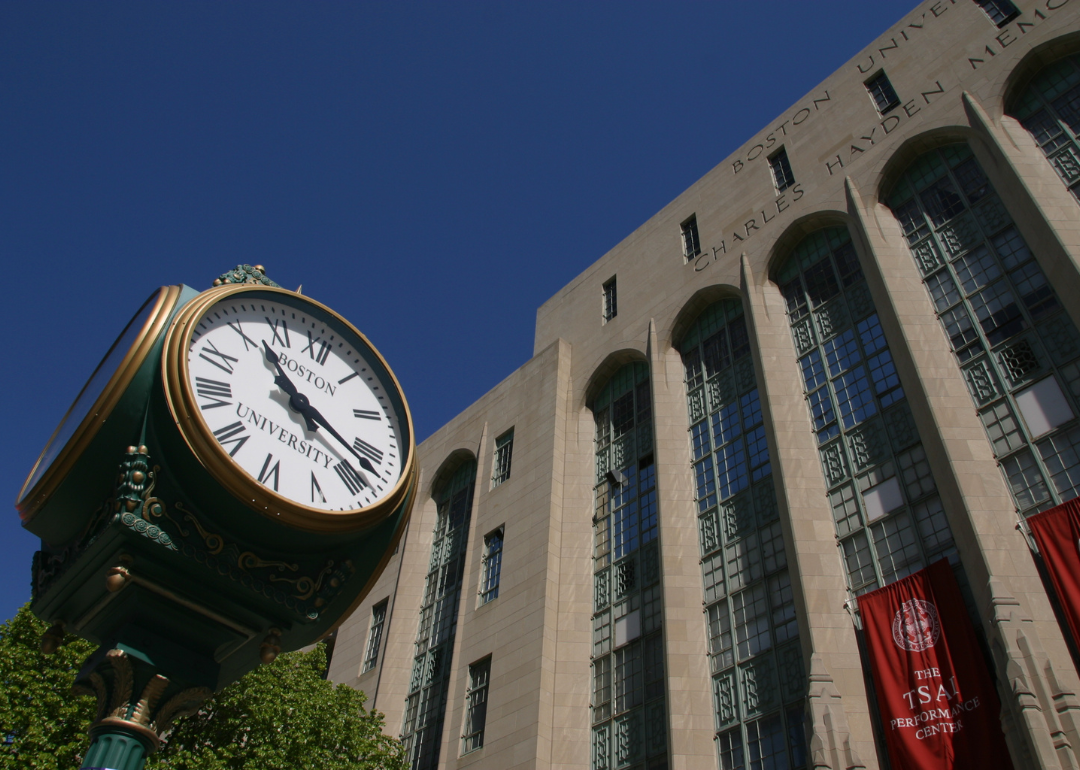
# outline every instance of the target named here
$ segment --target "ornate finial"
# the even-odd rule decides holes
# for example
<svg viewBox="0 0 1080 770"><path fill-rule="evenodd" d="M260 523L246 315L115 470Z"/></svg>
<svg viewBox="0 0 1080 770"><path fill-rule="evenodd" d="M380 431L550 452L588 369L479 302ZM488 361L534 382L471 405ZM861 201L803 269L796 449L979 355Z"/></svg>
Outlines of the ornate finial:
<svg viewBox="0 0 1080 770"><path fill-rule="evenodd" d="M52 625L42 636L40 643L41 652L47 655L54 654L64 642L64 624L60 622Z"/></svg>
<svg viewBox="0 0 1080 770"><path fill-rule="evenodd" d="M271 628L260 646L260 658L263 664L268 664L273 662L280 653L281 649L280 642L280 630L276 628Z"/></svg>
<svg viewBox="0 0 1080 770"><path fill-rule="evenodd" d="M116 512L124 511L133 512L142 505L149 467L148 448L144 445L127 447L124 459L121 464L117 480L118 482L114 508Z"/></svg>
<svg viewBox="0 0 1080 770"><path fill-rule="evenodd" d="M268 278L265 269L262 265L254 265L242 264L225 273L214 280L213 285L218 286L229 284L259 284L274 287L281 288L278 284Z"/></svg>

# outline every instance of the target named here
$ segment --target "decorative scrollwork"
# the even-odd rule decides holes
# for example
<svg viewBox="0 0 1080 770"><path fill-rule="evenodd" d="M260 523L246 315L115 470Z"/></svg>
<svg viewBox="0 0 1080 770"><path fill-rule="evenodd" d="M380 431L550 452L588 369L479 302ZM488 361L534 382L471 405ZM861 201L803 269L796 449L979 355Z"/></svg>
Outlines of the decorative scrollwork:
<svg viewBox="0 0 1080 770"><path fill-rule="evenodd" d="M154 724L154 729L160 734L167 732L177 718L194 714L209 697L214 693L206 687L197 687L184 690L168 699L160 709Z"/></svg>
<svg viewBox="0 0 1080 770"><path fill-rule="evenodd" d="M246 570L269 567L276 568L280 571L286 569L293 572L298 571L299 565L295 564L291 564L281 561L265 560L259 557L250 551L246 551L240 554L237 564L240 568Z"/></svg>
<svg viewBox="0 0 1080 770"><path fill-rule="evenodd" d="M111 649L106 655L107 664L111 666L114 673L112 684L112 697L108 709L108 716L126 719L128 714L129 702L132 698L134 677L130 659L125 652L119 649Z"/></svg>
<svg viewBox="0 0 1080 770"><path fill-rule="evenodd" d="M191 512L184 509L182 503L178 501L174 507L183 514L184 521L191 521L202 538L210 554L215 556L221 553L225 546L225 542L221 535L214 533L208 532Z"/></svg>
<svg viewBox="0 0 1080 770"><path fill-rule="evenodd" d="M148 472L149 482L142 496L143 500L143 514L156 518L164 518L171 522L184 536L188 534L178 522L170 516L165 502L160 498L152 496L161 468L156 464L152 470Z"/></svg>
<svg viewBox="0 0 1080 770"><path fill-rule="evenodd" d="M218 286L229 284L256 284L280 288L279 284L275 283L266 276L265 268L261 265L240 264L231 270L224 273L214 280L213 285Z"/></svg>
<svg viewBox="0 0 1080 770"><path fill-rule="evenodd" d="M332 567L334 561L330 561L319 574L315 580L308 576L302 576L298 578L286 578L271 574L268 579L272 582L284 582L294 585L296 592L295 596L301 600L305 600L311 597L320 586L324 577Z"/></svg>
<svg viewBox="0 0 1080 770"><path fill-rule="evenodd" d="M135 723L147 726L151 723L150 716L169 684L169 679L157 673L150 680L145 687L139 700L132 711L131 718Z"/></svg>

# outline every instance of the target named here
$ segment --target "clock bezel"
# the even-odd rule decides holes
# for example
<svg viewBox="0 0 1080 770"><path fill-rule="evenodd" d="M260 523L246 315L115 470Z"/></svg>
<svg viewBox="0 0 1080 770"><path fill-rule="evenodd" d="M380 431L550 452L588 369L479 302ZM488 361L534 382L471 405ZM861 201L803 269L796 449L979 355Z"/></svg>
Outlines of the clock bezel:
<svg viewBox="0 0 1080 770"><path fill-rule="evenodd" d="M162 374L167 407L183 439L196 458L210 474L230 495L270 520L306 531L319 533L362 530L378 524L394 513L406 498L415 481L415 433L410 409L399 382L387 362L366 336L340 314L318 301L285 289L260 285L225 285L204 291L180 311L166 333L162 363ZM196 325L214 305L226 298L245 294L270 295L273 301L282 301L272 295L278 295L289 304L308 304L328 326L341 325L337 331L353 334L366 349L373 359L368 363L384 370L388 379L383 385L396 391L395 398L401 403L401 447L403 454L401 472L393 487L382 499L367 507L342 511L333 511L307 506L273 491L259 482L237 463L217 441L201 413L191 383L187 354Z"/></svg>
<svg viewBox="0 0 1080 770"><path fill-rule="evenodd" d="M96 436L100 428L109 417L162 334L182 292L182 286L161 286L157 291L157 300L132 343L84 417L67 441L32 487L27 489L45 456L86 390L114 350L116 345L128 330L126 325L84 384L38 456L21 488L16 501L16 507L24 523L30 520L48 501ZM155 299L152 293L139 308L140 311Z"/></svg>

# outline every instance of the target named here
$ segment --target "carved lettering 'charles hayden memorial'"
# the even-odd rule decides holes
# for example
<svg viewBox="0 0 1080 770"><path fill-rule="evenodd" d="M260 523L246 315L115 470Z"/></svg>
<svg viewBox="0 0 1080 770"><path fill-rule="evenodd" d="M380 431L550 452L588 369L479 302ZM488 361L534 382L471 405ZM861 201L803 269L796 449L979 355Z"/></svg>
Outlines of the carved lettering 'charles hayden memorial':
<svg viewBox="0 0 1080 770"><path fill-rule="evenodd" d="M791 770L1080 766L1080 677L1070 651L1080 621L1059 623L1052 606L1080 608L1061 576L1080 551L1047 547L1042 531L1080 531L1080 304L1080 233L1080 0L926 0L726 158L709 159L712 170L538 309L533 357L417 447L419 483L413 520L383 575L339 632L329 678L363 689L404 741L412 770L559 766L584 770L718 770L756 766ZM285 372L318 395L320 370L305 352ZM288 445L296 430L275 425L275 441ZM243 415L253 433L264 430L261 415ZM320 460L297 439L291 450Z"/></svg>
<svg viewBox="0 0 1080 770"><path fill-rule="evenodd" d="M828 117L830 133L841 134L841 125L852 137L845 147L820 161L827 174L843 176L851 165L873 148L886 143L902 124L917 118L924 108L946 92L940 73L936 71L912 97L902 101L886 115L879 115L876 121L853 128ZM917 12L917 19L909 20L898 32L871 49L853 64L862 79L892 65L914 44L918 44L918 35L958 3L967 0L943 0ZM1044 0L1031 10L1030 19L1023 16L988 39L979 39L976 46L956 50L956 63L965 62L973 71L1028 34L1058 9L1064 6L1069 0ZM731 174L737 175L758 159L765 157L787 139L797 140L798 129L834 101L829 91L823 88L804 105L799 106L765 135L730 162ZM697 273L703 270L728 251L728 247L744 242L770 223L775 216L803 197L803 189L797 185L790 189L791 195L779 195L772 203L758 206L753 217L726 227L719 243L709 243L703 253L691 261ZM865 86L854 82L844 93L865 99ZM811 166L811 175L818 172ZM947 74L945 84L951 80Z"/></svg>

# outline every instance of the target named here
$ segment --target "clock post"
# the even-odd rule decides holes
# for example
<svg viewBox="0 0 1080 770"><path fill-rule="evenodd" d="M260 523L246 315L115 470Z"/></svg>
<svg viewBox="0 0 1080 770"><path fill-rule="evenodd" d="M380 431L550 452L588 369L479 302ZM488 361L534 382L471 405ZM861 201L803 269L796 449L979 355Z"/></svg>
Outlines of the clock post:
<svg viewBox="0 0 1080 770"><path fill-rule="evenodd" d="M32 565L32 611L52 625L41 640L43 652L53 652L70 632L100 645L78 673L74 693L96 696L98 708L83 769L139 770L180 716L195 712L211 695L253 668L329 635L364 598L392 555L411 513L417 478L412 418L400 386L382 356L358 330L331 309L269 281L262 266L241 265L218 278L207 292L176 285L156 292L133 318L67 414L31 472L16 503L25 527L43 541Z"/></svg>

